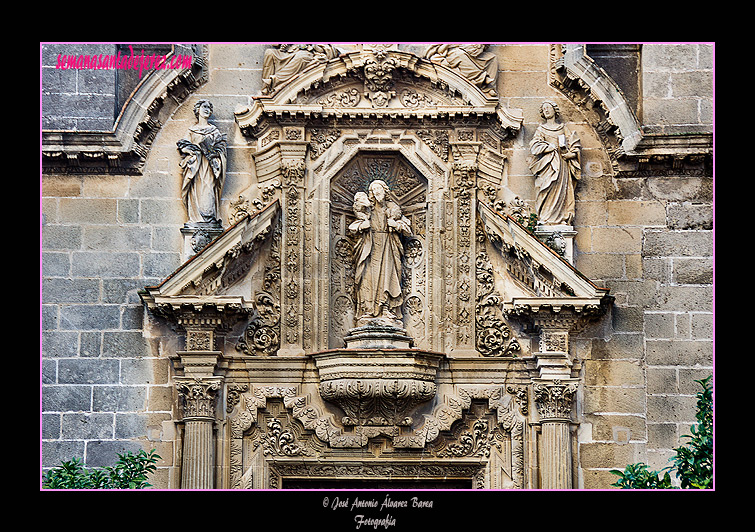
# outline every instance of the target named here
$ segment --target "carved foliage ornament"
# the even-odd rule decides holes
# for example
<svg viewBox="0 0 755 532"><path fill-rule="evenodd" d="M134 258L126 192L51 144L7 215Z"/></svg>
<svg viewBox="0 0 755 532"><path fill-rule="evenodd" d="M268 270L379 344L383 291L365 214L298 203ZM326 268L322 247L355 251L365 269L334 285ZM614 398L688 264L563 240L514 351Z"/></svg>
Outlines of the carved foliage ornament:
<svg viewBox="0 0 755 532"><path fill-rule="evenodd" d="M321 395L325 400L337 402L347 415L341 420L345 426L364 425L384 426L388 425L401 426L411 425L412 419L409 415L416 406L433 398L436 392L435 383L426 381L409 379L340 379L321 383L320 390Z"/></svg>
<svg viewBox="0 0 755 532"><path fill-rule="evenodd" d="M220 383L218 379L206 379L196 378L177 381L176 386L177 391L182 400L184 415L184 419L191 418L197 418L214 419L215 415L215 405L216 393L220 388Z"/></svg>
<svg viewBox="0 0 755 532"><path fill-rule="evenodd" d="M491 428L488 419L481 418L476 420L471 428L462 433L457 442L448 446L439 456L464 457L472 456L481 457L489 457L492 446L501 451L501 444L496 440L500 438L500 432L497 426Z"/></svg>
<svg viewBox="0 0 755 532"><path fill-rule="evenodd" d="M242 338L236 346L237 350L249 355L256 354L275 355L280 346L280 328L281 316L280 293L281 288L280 257L281 228L279 223L274 230L271 240L270 254L265 266L262 289L256 292L253 301L255 312L253 317Z"/></svg>
<svg viewBox="0 0 755 532"><path fill-rule="evenodd" d="M520 349L518 341L512 337L511 331L504 321L501 309L503 301L501 295L495 290L493 273L493 269L486 252L482 251L477 254L476 264L477 286L478 286L476 312L476 348L484 356L515 356Z"/></svg>
<svg viewBox="0 0 755 532"><path fill-rule="evenodd" d="M254 448L262 446L264 455L281 456L294 456L307 455L311 454L309 450L297 443L296 438L292 431L288 429L284 429L281 423L277 418L273 418L267 424L267 434L259 441L255 442Z"/></svg>
<svg viewBox="0 0 755 532"><path fill-rule="evenodd" d="M547 383L535 383L534 389L535 401L542 420L569 420L571 417L571 412L574 396L577 391L577 384L572 382L565 382L557 380Z"/></svg>

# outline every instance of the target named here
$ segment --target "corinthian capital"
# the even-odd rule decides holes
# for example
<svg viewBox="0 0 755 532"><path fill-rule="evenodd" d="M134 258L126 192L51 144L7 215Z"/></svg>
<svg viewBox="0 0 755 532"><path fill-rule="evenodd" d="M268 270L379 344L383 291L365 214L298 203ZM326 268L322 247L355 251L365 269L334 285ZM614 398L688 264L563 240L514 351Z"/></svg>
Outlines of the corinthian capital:
<svg viewBox="0 0 755 532"><path fill-rule="evenodd" d="M541 421L569 421L571 418L571 412L574 396L577 390L577 380L543 380L539 379L534 381L534 392L536 404Z"/></svg>
<svg viewBox="0 0 755 532"><path fill-rule="evenodd" d="M176 389L182 402L184 419L197 418L212 420L215 418L215 404L217 392L220 388L222 377L207 377L203 378L195 377L175 377Z"/></svg>

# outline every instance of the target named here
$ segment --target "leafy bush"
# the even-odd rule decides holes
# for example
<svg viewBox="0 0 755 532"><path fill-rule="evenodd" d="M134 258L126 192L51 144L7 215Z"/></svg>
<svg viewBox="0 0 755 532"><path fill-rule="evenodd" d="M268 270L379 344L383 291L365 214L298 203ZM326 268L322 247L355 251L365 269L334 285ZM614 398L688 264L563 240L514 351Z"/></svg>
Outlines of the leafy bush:
<svg viewBox="0 0 755 532"><path fill-rule="evenodd" d="M147 475L153 473L156 469L155 463L161 458L154 449L147 453L142 449L135 455L130 452L123 454L118 454L118 461L115 466L102 468L84 468L82 461L75 458L67 462L62 462L61 466L50 470L43 476L43 488L52 489L140 489L152 486L147 481Z"/></svg>
<svg viewBox="0 0 755 532"><path fill-rule="evenodd" d="M713 489L713 420L711 376L704 379L695 381L704 388L698 395L696 419L699 422L691 427L691 435L681 436L691 440L687 445L675 448L676 454L670 459L673 463L659 472L647 470L647 465L643 463L631 464L627 466L624 471L610 470L621 478L611 486L627 489L668 489L672 487L669 471L675 471L675 475L680 481L680 488L685 489Z"/></svg>

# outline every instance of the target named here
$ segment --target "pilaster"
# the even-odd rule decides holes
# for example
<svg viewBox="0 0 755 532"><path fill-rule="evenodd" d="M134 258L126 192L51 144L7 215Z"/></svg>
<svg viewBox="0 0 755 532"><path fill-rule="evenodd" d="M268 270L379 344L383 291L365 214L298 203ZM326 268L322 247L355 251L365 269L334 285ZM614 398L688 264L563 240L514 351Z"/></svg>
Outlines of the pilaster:
<svg viewBox="0 0 755 532"><path fill-rule="evenodd" d="M446 202L446 242L444 243L445 287L444 321L446 325L446 348L454 355L475 355L475 272L476 242L475 238L476 214L476 197L478 158L481 143L475 141L475 129L462 129L455 132L455 140L450 145L453 159L451 181L452 199Z"/></svg>
<svg viewBox="0 0 755 532"><path fill-rule="evenodd" d="M300 355L304 354L303 343L304 319L312 319L304 317L304 263L305 187L304 179L306 146L303 128L284 128L284 138L294 138L288 142L281 142L280 147L281 158L283 227L281 259L282 260L281 279L283 307L285 311L281 318L281 347L280 354L289 355Z"/></svg>

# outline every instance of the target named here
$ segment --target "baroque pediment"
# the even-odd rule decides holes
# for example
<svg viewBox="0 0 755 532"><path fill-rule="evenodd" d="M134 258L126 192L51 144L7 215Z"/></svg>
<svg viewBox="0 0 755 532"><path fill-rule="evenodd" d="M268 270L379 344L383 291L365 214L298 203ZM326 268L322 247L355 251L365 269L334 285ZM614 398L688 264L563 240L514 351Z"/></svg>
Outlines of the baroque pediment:
<svg viewBox="0 0 755 532"><path fill-rule="evenodd" d="M474 83L459 70L406 51L379 49L365 49L311 62L301 71L265 94L253 97L250 105L236 109L236 120L244 135L258 138L266 132L270 120L292 117L315 119L339 119L345 117L351 119L393 118L398 120L431 119L444 120L457 115L477 120L487 120L496 125L502 137L515 134L521 127L523 116L521 110L504 108L494 93Z"/></svg>

